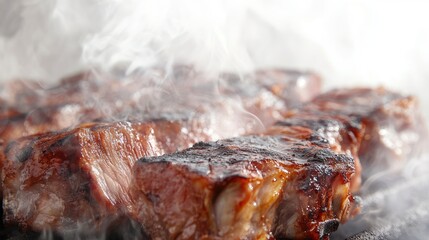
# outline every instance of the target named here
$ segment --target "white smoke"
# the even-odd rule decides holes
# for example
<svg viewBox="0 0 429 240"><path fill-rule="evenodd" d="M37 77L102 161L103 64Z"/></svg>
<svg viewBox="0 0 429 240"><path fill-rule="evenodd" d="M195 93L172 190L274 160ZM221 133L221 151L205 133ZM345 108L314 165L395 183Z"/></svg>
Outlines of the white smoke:
<svg viewBox="0 0 429 240"><path fill-rule="evenodd" d="M76 72L85 67L81 60L82 46L87 35L99 28L102 14L99 10L98 2L81 0L73 1L39 0L20 0L16 1L0 0L0 80L7 81L16 78L29 78L47 81L53 81L59 78Z"/></svg>
<svg viewBox="0 0 429 240"><path fill-rule="evenodd" d="M184 63L189 63L203 70L218 71L227 68L242 70L252 68L251 59L247 50L246 41L243 35L246 17L251 5L243 1L190 1L150 0L146 1L130 0L126 5L122 2L110 1L106 10L108 20L101 30L87 40L89 40L84 46L84 61L106 68L117 67L124 67L130 72L136 69L159 64Z"/></svg>
<svg viewBox="0 0 429 240"><path fill-rule="evenodd" d="M285 0L219 1L129 0L125 1L111 0L18 0L14 1L0 0L0 80L7 80L19 77L25 77L52 80L87 67L100 67L104 69L121 68L130 72L143 67L159 64L186 63L192 64L203 70L218 71L224 69L243 71L272 66L313 70L322 74L328 87L348 85L382 85L419 95L425 108L429 108L429 96L423 92L428 85L426 80L429 76L429 48L426 44L429 40L429 17L426 13L429 3L422 1L405 1L334 0L322 1L309 0L297 1Z"/></svg>
<svg viewBox="0 0 429 240"><path fill-rule="evenodd" d="M244 72L259 68L280 67L315 71L321 74L327 88L346 86L382 86L418 96L427 119L429 119L429 66L429 27L429 1L401 0L392 1L384 0L373 1L367 0L271 0L231 1L153 0L0 0L0 82L20 78L38 79L42 81L53 81L63 76L89 68L132 73L150 66L169 66L173 64L191 64L204 71L216 72L226 70Z"/></svg>

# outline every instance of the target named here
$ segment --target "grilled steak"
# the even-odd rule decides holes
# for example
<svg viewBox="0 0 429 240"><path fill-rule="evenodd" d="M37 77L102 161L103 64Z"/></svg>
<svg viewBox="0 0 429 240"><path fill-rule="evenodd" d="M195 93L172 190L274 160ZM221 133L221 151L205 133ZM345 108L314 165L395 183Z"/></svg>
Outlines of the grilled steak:
<svg viewBox="0 0 429 240"><path fill-rule="evenodd" d="M121 122L106 124L95 123L82 125L74 129L55 133L42 134L23 138L10 144L5 151L6 158L3 171L5 222L17 222L23 227L37 230L48 229L66 230L75 228L77 223L97 222L96 220L110 214L117 214L117 208L129 208L130 202L128 191L131 175L131 168L137 159L144 156L156 156L186 148L198 141L211 139L210 134L204 123L193 120L179 119L175 120L160 120L142 123Z"/></svg>
<svg viewBox="0 0 429 240"><path fill-rule="evenodd" d="M59 130L86 122L109 122L121 120L130 120L143 121L152 119L157 116L174 115L184 110L206 114L211 114L213 119L220 119L212 123L219 125L211 127L224 132L229 132L229 136L235 136L249 132L260 131L263 127L257 121L262 120L264 124L269 125L280 118L288 108L314 96L320 91L320 79L313 74L288 71L274 70L261 71L248 77L244 80L233 74L225 75L223 83L220 91L214 80L195 72L192 68L176 66L172 76L157 69L152 69L138 78L118 80L111 76L83 73L64 79L57 85L44 88L36 82L12 81L2 89L0 103L0 149L11 140L24 136ZM178 82L178 88L172 92L167 92L154 83L168 77ZM236 101L228 100L236 97L243 98L242 105L237 105ZM229 116L230 121L219 120L225 115ZM4 158L0 157L0 167ZM289 98L292 94L298 97ZM236 119L246 122L239 123ZM97 79L103 78L103 82Z"/></svg>
<svg viewBox="0 0 429 240"><path fill-rule="evenodd" d="M374 89L364 88L333 90L324 94L320 95L297 110L289 112L286 118L276 123L267 133L281 131L288 135L301 134L307 130L307 136L300 136L305 138L313 138L314 133L319 134L328 141L331 149L335 151L350 154L355 160L355 173L352 179L351 187L354 192L359 190L362 175L366 178L379 171L392 169L411 155L417 153L426 140L427 133L415 99L409 96L405 96L380 88ZM361 160L365 171L361 170Z"/></svg>
<svg viewBox="0 0 429 240"><path fill-rule="evenodd" d="M361 182L361 164L357 153L362 139L362 126L358 122L350 121L350 119L345 116L335 116L319 114L302 114L298 113L296 114L276 123L276 124L267 131L267 134L275 135L281 132L285 135L292 136L305 140L318 139L323 139L328 145L330 149L336 152L347 154L353 157L355 164L355 170L351 182L351 188L353 192L357 192L360 188Z"/></svg>
<svg viewBox="0 0 429 240"><path fill-rule="evenodd" d="M388 152L401 150L403 155L397 155L397 159L408 156L404 150L423 139L425 130L413 99L381 89L362 89L334 90L318 97L269 129L265 134L273 137L246 137L206 144L201 144L177 154L142 159L136 166L136 179L134 184L137 207L133 213L152 237L165 239L217 237L224 238L267 238L271 234L279 238L321 238L325 233L322 226L329 227L334 225L333 218L343 220L356 212L357 208L338 200L328 206L323 201L330 198L325 192L341 192L342 199L359 190L361 173L359 157L369 161L362 153L367 151L378 157L377 150L387 154L385 160L393 155ZM349 167L340 185L333 184L333 178L325 179L336 171L324 165L326 160L312 170L311 162L321 156L332 156L348 158ZM416 137L399 139L405 149L386 149L386 140L382 141L383 129L387 128L394 133L392 141L406 132ZM292 170L278 163L291 161L290 166L298 162L297 158L306 163L305 167L299 168L302 184L291 178L286 178L278 172L291 174ZM275 194L283 189L295 191L272 198L272 195L259 195L259 187L270 191L261 190ZM310 197L305 200L296 189L306 189L305 194ZM298 152L294 145L311 146L312 150L301 147ZM149 181L149 179L162 179L162 176L169 176L162 181ZM333 165L341 166L341 161L337 159ZM181 201L167 201L170 196ZM272 216L272 208L276 209L278 215ZM343 211L344 217L339 217L339 212ZM300 154L300 150L312 154ZM276 182L271 181L271 177L276 178ZM223 207L217 207L220 201ZM268 202L264 197L271 198ZM365 170L370 173L375 170ZM317 171L324 172L317 175Z"/></svg>
<svg viewBox="0 0 429 240"><path fill-rule="evenodd" d="M189 149L175 154L143 158L135 166L133 188L136 201L132 214L143 226L146 232L154 239L268 239L273 237L280 238L306 238L319 239L335 229L339 221L344 221L354 214L354 200L349 190L350 179L354 171L353 159L349 155L336 153L328 149L327 144L322 141L307 141L280 135L278 136L251 136L235 138L206 143L200 143Z"/></svg>
<svg viewBox="0 0 429 240"><path fill-rule="evenodd" d="M264 125L269 127L275 122L282 119L287 110L300 105L304 102L308 101L320 93L321 85L321 81L319 77L311 73L283 70L267 70L265 71L259 71L251 75L245 76L242 80L239 76L232 74L226 74L222 76L219 89L224 95L231 96L238 96L246 110L258 117Z"/></svg>
<svg viewBox="0 0 429 240"><path fill-rule="evenodd" d="M311 99L320 90L320 80L311 74L277 70L256 72L243 78L229 73L218 77L218 83L188 68L175 67L172 73L147 74L152 79L141 83L132 79L123 82L110 79L111 86L103 86L89 74L65 80L63 86L33 91L25 85L17 85L12 100L0 101L0 138L5 149L0 164L4 162L3 171L5 219L8 224L17 224L24 229L40 230L49 229L61 232L74 229L82 224L97 232L108 217L120 219L127 214L140 224L151 238L173 239L208 238L234 239L239 238L325 238L343 221L356 214L358 208L351 193L359 190L361 173L360 159L367 175L376 170L370 169L379 157L384 167L395 159L402 160L409 156L424 136L414 99L381 89L361 89L335 90L319 96L301 107L302 102ZM153 83L167 76L179 82L175 91L164 91L161 86ZM257 124L254 115L269 129L265 131ZM232 137L256 132L264 134L226 139ZM296 111L286 112L292 106L298 107ZM88 89L94 94L88 98ZM151 100L146 96L157 96Z"/></svg>
<svg viewBox="0 0 429 240"><path fill-rule="evenodd" d="M146 114L144 109L138 109L138 113L126 118L139 119L132 123L101 123L110 121L109 117L103 117L103 112L88 107L83 103L77 103L50 105L36 109L30 114L22 114L6 124L2 137L8 140L15 139L21 135L61 129L68 126L98 118L100 123L89 123L71 129L25 137L12 142L5 151L4 184L4 194L5 220L11 223L15 222L25 228L40 230L47 228L63 231L74 227L80 222L93 222L106 216L120 213L117 208L127 209L131 205L127 192L131 174L131 167L138 158L145 156L156 156L189 147L196 142L235 136L254 131L258 128L254 117L245 118L246 113L235 113L235 107L221 97L198 102L186 102L172 94L165 97L166 105L157 107ZM260 99L258 104L249 104L254 115L265 116L271 123L286 109L284 100L272 94L273 98L269 101ZM240 85L229 77L229 92L223 92L220 96L231 96L235 94L244 94L249 100L260 92L244 92L239 89ZM188 110L183 119L177 119L177 111ZM205 94L212 90L202 84L200 87ZM282 86L277 94L285 92L288 86ZM264 87L260 89L264 94L269 91ZM158 118L161 120L140 120ZM310 78L317 82L319 78ZM301 89L301 84L297 88Z"/></svg>
<svg viewBox="0 0 429 240"><path fill-rule="evenodd" d="M281 125L290 125L290 122L299 121L305 126L320 132L325 132L326 137L331 143L338 142L340 147L354 156L356 160L360 159L364 169L363 176L368 177L377 172L388 169L394 169L401 166L404 162L414 154L419 154L427 141L427 129L418 108L418 104L415 98L411 96L406 96L380 88L375 89L367 88L337 89L320 95L280 124ZM326 120L330 122L324 129L317 122Z"/></svg>
<svg viewBox="0 0 429 240"><path fill-rule="evenodd" d="M131 119L141 120L151 118L158 113L172 112L177 114L177 108L184 109L198 110L203 105L218 106L232 103L224 100L238 97L242 99L242 106L236 106L234 110L240 109L244 113L248 111L268 126L282 117L283 113L290 107L301 103L313 97L320 92L320 80L315 74L281 70L271 70L263 71L241 78L237 75L231 74L225 74L219 78L220 85L213 79L196 72L191 68L176 66L172 74L153 69L139 78L116 80L111 76L100 76L89 73L83 73L64 79L57 85L44 88L35 82L14 81L8 84L0 95L0 139L5 142L24 136L49 131L55 131L82 123L97 120L110 121L120 119ZM167 78L178 83L175 91L164 91L165 85L155 83ZM103 78L103 82L99 81L98 78ZM164 104L159 104L161 98Z"/></svg>

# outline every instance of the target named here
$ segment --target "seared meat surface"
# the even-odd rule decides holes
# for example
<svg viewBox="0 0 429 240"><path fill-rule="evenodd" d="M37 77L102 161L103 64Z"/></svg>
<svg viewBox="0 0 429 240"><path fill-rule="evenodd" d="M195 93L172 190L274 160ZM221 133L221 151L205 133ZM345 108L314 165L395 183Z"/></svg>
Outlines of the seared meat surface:
<svg viewBox="0 0 429 240"><path fill-rule="evenodd" d="M119 80L112 76L100 75L93 73L82 73L62 80L58 85L50 86L43 86L36 82L14 81L9 83L2 89L0 101L0 149L11 140L34 134L55 131L74 126L87 122L112 122L120 120L133 120L141 122L157 118L166 118L170 115L174 116L181 112L187 112L202 114L212 119L213 138L236 136L250 132L262 131L263 127L258 121L262 120L264 124L268 125L279 119L288 108L316 95L320 90L320 80L315 74L278 70L272 70L262 71L247 77L243 80L232 74L222 78L221 91L211 78L202 75L191 68L176 66L172 74L155 69L139 77ZM158 83L167 79L178 81L177 88L173 91L164 90L167 86ZM290 92L301 96L296 98L287 98ZM237 104L234 98L243 98L242 104ZM224 121L224 116L228 116L229 121ZM3 161L0 155L0 167ZM296 84L299 78L300 84Z"/></svg>
<svg viewBox="0 0 429 240"><path fill-rule="evenodd" d="M268 125L281 118L282 114L289 108L299 104L315 96L320 92L321 82L318 76L310 73L281 70L266 70L240 77L234 74L225 74L216 78L205 76L188 67L177 66L172 73L154 69L141 76L118 80L113 76L99 75L91 73L83 73L64 79L57 85L45 87L35 82L14 81L5 86L0 93L0 138L5 141L23 136L50 131L55 131L81 123L99 120L107 121L132 119L141 120L151 118L158 113L172 112L177 114L177 108L195 111L205 105L217 106L231 104L231 99L242 98L242 105L236 107L235 112L240 107L242 112L249 112L254 115ZM169 86L169 81L175 81L176 87Z"/></svg>
<svg viewBox="0 0 429 240"><path fill-rule="evenodd" d="M77 223L94 222L109 214L116 214L118 208L128 209L130 205L130 199L128 195L128 187L131 176L131 169L137 159L144 156L156 156L186 148L198 141L211 140L210 134L204 123L191 120L180 119L176 120L160 120L142 123L134 122L121 122L105 124L95 123L85 124L73 129L60 132L43 134L22 138L9 144L5 151L6 159L3 172L5 222L18 222L22 227L36 230L49 229L66 230L75 228Z"/></svg>
<svg viewBox="0 0 429 240"><path fill-rule="evenodd" d="M349 189L350 179L354 171L353 159L349 155L336 153L328 149L326 145L319 141L308 141L280 136L249 136L196 144L191 148L178 153L156 157L145 157L136 164L133 185L135 204L132 214L143 226L145 231L154 239L244 239L293 238L306 238L319 239L330 232L324 232L325 224L337 224L348 219L353 213L354 201Z"/></svg>
<svg viewBox="0 0 429 240"><path fill-rule="evenodd" d="M352 177L351 184L351 188L353 192L357 192L360 188L361 182L361 166L358 154L358 152L362 137L362 125L358 122L349 121L350 119L345 116L333 116L314 113L310 114L302 114L298 113L296 114L276 123L274 126L269 129L267 133L274 136L280 132L286 135L296 137L304 140L321 139L326 142L331 150L341 153L347 154L353 157L355 165L355 171Z"/></svg>
<svg viewBox="0 0 429 240"><path fill-rule="evenodd" d="M105 216L115 214L131 206L127 191L131 176L131 168L136 160L144 156L157 156L190 147L195 142L212 140L239 135L257 130L259 126L255 118L251 116L247 116L248 120L234 112L235 107L223 98L236 94L246 96L249 102L253 97L270 92L272 97L270 101L261 98L259 104L246 104L252 107L253 114L266 117L267 121L272 122L280 116L280 111L285 111L288 103L282 98L275 96L266 88L252 87L252 92L244 92L244 85L229 77L226 83L230 92L223 92L213 99L196 102L178 97L175 93L161 94L165 102L164 106L152 106L153 102L149 101L146 106L127 116L131 121L108 123L113 119L101 110L92 108L79 97L83 90L80 86L87 84L91 86L96 96L102 95L104 90L86 78L75 77L65 80L64 88L51 88L44 91L64 93L70 91L69 99L54 105L48 98L37 101L45 107L40 107L27 114L22 114L16 119L8 119L2 139L11 140L23 135L49 131L53 132L29 136L11 142L5 150L4 185L4 196L5 218L7 222L16 222L25 228L40 230L47 228L62 230L72 228L79 222L95 222ZM127 114L128 108L123 109L124 104L132 108L134 101L113 105L115 110L120 105L120 110L110 114ZM298 77L287 78L286 72L283 81L290 81L292 85L279 87L276 93L280 94L288 88L298 88L293 83L293 79ZM202 93L215 95L212 88L203 84L196 85ZM57 132L56 130L88 121L98 118L99 123L89 123ZM29 99L38 99L39 95L30 94L21 89L21 93ZM121 96L110 97L104 101L110 104L109 99L115 102L121 100ZM130 90L129 86L121 92L122 84L116 92L120 95ZM312 81L319 82L319 78L308 75ZM319 86L311 86L313 92L318 92ZM243 108L241 115L248 115ZM275 106L277 110L273 110L269 106ZM185 114L178 114L181 110Z"/></svg>
<svg viewBox="0 0 429 240"><path fill-rule="evenodd" d="M355 173L352 179L351 187L354 192L358 191L361 183L361 174L366 178L379 171L390 170L400 165L413 154L417 154L427 140L427 130L418 109L418 105L414 97L406 96L380 88L375 89L367 88L354 88L333 90L320 95L300 108L288 113L284 119L276 123L267 133L272 134L281 131L289 135L298 135L305 139L314 138L314 133L319 134L328 141L331 149L335 151L350 154L355 160ZM362 171L361 161L364 170Z"/></svg>
<svg viewBox="0 0 429 240"><path fill-rule="evenodd" d="M183 239L189 238L218 237L228 239L243 236L250 238L264 237L273 235L278 238L308 238L317 239L325 235L323 227L333 227L335 219L344 220L358 211L358 207L343 202L346 196L353 200L350 194L359 190L361 174L360 157L369 162L362 153L368 151L377 158L377 151L404 151L412 143L417 145L416 139L423 140L426 133L413 98L380 89L360 89L334 90L318 97L304 106L289 114L286 118L267 130L265 134L272 137L245 137L220 141L208 144L201 144L177 154L142 159L136 166L136 179L134 184L137 208L132 212L148 233L155 238L170 239L176 238ZM338 157L333 165L341 166L342 158L347 158L350 165L345 177L338 186L332 178L326 180L334 170L324 165L326 161L322 161L314 169L309 162L316 161L321 156L333 156ZM392 123L395 127L388 129L395 134L389 137L401 136L405 131L418 137L401 139L404 149L386 149L382 145L386 143L380 140L383 134L382 130ZM298 170L304 176L287 178L271 169L276 169L288 176L292 175L294 167L288 168L277 162L288 163L293 167L299 156L308 164ZM329 205L322 201L333 198L323 192L341 192L343 197ZM271 190L262 192L274 194L287 190L287 194L281 194L275 198L270 195L258 195L259 188ZM294 144L320 150L296 149ZM168 197L172 196L183 201L168 202ZM154 182L148 179L160 179L167 175L166 181ZM396 157L403 159L409 155L403 152ZM296 189L306 190L303 198ZM384 160L390 160L391 153L387 152ZM226 203L221 208L216 207L218 202ZM278 215L272 216L272 208L276 209ZM364 168L364 171L373 172L377 170ZM230 183L231 179L239 179L237 183ZM255 204L245 210L246 204ZM389 167L385 162L378 166ZM217 214L218 209L222 209L222 214ZM271 181L270 175L277 181ZM223 217L229 221L222 221Z"/></svg>
<svg viewBox="0 0 429 240"><path fill-rule="evenodd" d="M332 142L338 142L340 147L355 157L357 163L361 160L363 171L363 176L368 177L377 172L398 168L408 159L421 152L427 141L428 133L415 98L411 96L406 96L381 88L374 89L368 88L355 88L334 90L318 96L279 125L287 125L292 121L300 121L307 127L320 132L325 132L325 137ZM328 126L323 130L317 122L326 119L334 126Z"/></svg>
<svg viewBox="0 0 429 240"><path fill-rule="evenodd" d="M97 80L92 74L84 74L64 80L59 87L41 88L35 83L16 83L0 100L0 144L4 150L0 156L2 171L4 218L7 224L18 224L21 229L40 231L48 229L60 233L73 230L79 225L96 232L115 221L137 222L149 237L155 239L267 239L272 238L313 239L326 238L341 223L356 214L360 209L351 193L359 192L362 160L364 174L369 175L378 170L372 166L385 167L404 160L423 142L425 133L415 99L381 89L356 89L334 90L316 97L320 89L320 79L314 74L280 70L262 71L243 76L231 74L209 77L186 67L174 67L171 72L154 70L137 77L119 81L108 76L108 84ZM176 88L169 87L170 81L174 81Z"/></svg>

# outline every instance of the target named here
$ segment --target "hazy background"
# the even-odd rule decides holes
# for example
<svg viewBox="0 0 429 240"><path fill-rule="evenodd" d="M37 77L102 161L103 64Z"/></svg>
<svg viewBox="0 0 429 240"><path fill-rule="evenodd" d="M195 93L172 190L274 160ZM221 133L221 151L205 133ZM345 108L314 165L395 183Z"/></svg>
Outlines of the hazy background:
<svg viewBox="0 0 429 240"><path fill-rule="evenodd" d="M313 0L287 1L283 0L247 1L220 1L130 0L126 1L110 0L0 0L0 80L5 81L17 78L31 78L47 81L54 81L60 77L88 68L96 67L108 70L115 68L126 69L130 72L155 64L189 63L208 71L218 71L226 69L237 71L248 71L255 68L282 67L317 71L323 76L327 87L366 85L382 85L408 93L417 94L420 98L424 109L429 109L429 82L429 5L428 1L348 0L331 0L327 1Z"/></svg>
<svg viewBox="0 0 429 240"><path fill-rule="evenodd" d="M195 65L198 69L212 73L224 71L246 72L261 68L280 67L318 72L324 79L326 89L345 86L381 86L419 96L425 116L429 119L429 17L429 1L391 0L295 0L244 0L240 1L224 0L211 1L171 0L0 0L0 82L21 78L35 79L44 82L53 82L64 76L88 69L95 68L107 71L124 71L129 74L151 66L169 66L176 63ZM386 200L380 201L379 197L383 196L393 202L387 209L407 209L411 204L399 197L409 196L414 201L425 203L429 198L426 191L409 187L405 181L405 187L397 188L387 181L387 193L365 198L367 204L379 203L386 206ZM410 180L420 176L426 177L429 167L429 157L410 162L403 172ZM426 239L428 228L416 233L414 239ZM427 189L427 185L418 182L417 186ZM350 229L356 228L352 221ZM400 210L396 215L402 216Z"/></svg>

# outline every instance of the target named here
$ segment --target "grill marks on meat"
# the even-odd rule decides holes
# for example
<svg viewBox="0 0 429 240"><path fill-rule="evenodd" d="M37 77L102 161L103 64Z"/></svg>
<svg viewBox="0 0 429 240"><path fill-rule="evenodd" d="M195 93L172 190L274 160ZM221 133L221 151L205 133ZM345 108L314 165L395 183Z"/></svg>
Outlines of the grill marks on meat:
<svg viewBox="0 0 429 240"><path fill-rule="evenodd" d="M141 123L122 122L109 124L94 123L82 125L74 129L57 133L50 133L27 137L11 143L5 151L6 159L4 166L4 195L5 221L11 223L16 222L25 228L40 230L48 228L63 231L76 228L77 223L91 223L97 225L97 221L107 216L118 213L118 208L130 208L130 198L128 194L128 187L132 176L131 169L137 159L144 156L156 156L189 147L195 142L211 139L203 123L195 121L177 120L158 120L153 122ZM182 134L185 129L191 134Z"/></svg>
<svg viewBox="0 0 429 240"><path fill-rule="evenodd" d="M182 152L170 155L141 159L135 167L135 180L133 184L136 207L132 212L152 238L171 239L198 239L205 238L236 239L240 238L253 239L263 239L275 237L286 238L320 238L321 223L328 220L345 221L353 212L353 199L350 194L349 183L354 167L353 159L345 154L339 154L319 145L315 142L279 136L249 136L206 143L200 143Z"/></svg>

